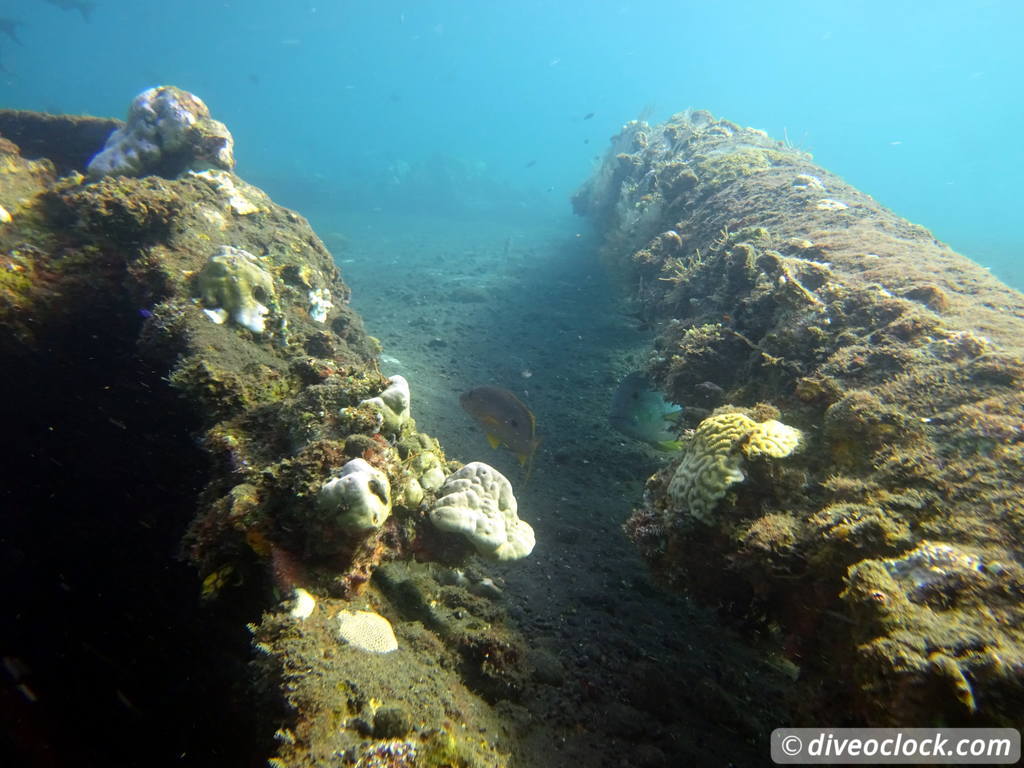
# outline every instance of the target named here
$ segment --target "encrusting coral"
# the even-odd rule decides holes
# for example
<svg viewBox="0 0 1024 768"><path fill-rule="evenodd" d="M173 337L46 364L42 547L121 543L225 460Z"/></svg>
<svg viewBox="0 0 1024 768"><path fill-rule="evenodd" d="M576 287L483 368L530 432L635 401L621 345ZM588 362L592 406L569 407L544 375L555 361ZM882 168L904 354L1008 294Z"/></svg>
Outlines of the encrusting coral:
<svg viewBox="0 0 1024 768"><path fill-rule="evenodd" d="M346 530L358 533L379 529L390 515L392 506L389 480L385 474L359 457L347 462L336 476L325 482L318 493L317 502L321 509L334 513L338 525Z"/></svg>
<svg viewBox="0 0 1024 768"><path fill-rule="evenodd" d="M266 329L266 317L270 314L276 295L271 274L258 258L243 249L223 245L209 260L197 276L196 281L198 291L208 317L219 325L229 319L255 333L263 333Z"/></svg>
<svg viewBox="0 0 1024 768"><path fill-rule="evenodd" d="M370 405L376 408L381 416L381 426L379 431L383 434L393 436L399 434L405 424L409 421L411 413L411 395L408 381L402 375L394 375L389 378L390 385L378 396L361 401L359 405Z"/></svg>
<svg viewBox="0 0 1024 768"><path fill-rule="evenodd" d="M398 644L392 625L386 618L372 611L356 610L341 610L337 617L340 637L353 647L366 652L385 654L397 650Z"/></svg>

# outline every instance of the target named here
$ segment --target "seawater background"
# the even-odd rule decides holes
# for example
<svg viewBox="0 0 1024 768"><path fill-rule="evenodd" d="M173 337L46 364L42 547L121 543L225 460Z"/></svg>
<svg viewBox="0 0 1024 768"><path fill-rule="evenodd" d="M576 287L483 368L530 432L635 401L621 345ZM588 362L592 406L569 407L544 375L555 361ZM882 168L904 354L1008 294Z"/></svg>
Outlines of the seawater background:
<svg viewBox="0 0 1024 768"><path fill-rule="evenodd" d="M1024 55L1017 36L1024 25L1024 5L1016 0L722 2L562 0L543 2L252 0L246 2L98 0L90 21L39 0L5 0L0 16L20 20L21 46L0 35L0 103L7 107L123 116L130 98L150 85L172 83L199 94L236 135L239 172L322 225L333 227L338 214L420 214L550 221L568 216L568 196L586 178L609 138L625 121L643 114L655 121L690 105L767 131L813 153L817 161L1011 282L1024 288L1024 229L1020 226L1024 145L1016 133L1024 118L1019 91Z"/></svg>

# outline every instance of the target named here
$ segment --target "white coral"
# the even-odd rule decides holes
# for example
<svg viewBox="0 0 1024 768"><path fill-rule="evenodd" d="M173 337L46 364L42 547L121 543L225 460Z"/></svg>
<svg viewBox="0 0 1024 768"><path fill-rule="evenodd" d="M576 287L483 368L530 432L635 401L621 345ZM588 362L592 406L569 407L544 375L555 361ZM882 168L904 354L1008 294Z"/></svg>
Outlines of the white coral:
<svg viewBox="0 0 1024 768"><path fill-rule="evenodd" d="M309 312L310 316L315 322L322 323L326 321L330 310L333 306L331 294L329 290L325 288L312 289L308 292L307 296L309 303Z"/></svg>
<svg viewBox="0 0 1024 768"><path fill-rule="evenodd" d="M339 474L325 482L318 493L317 502L320 509L336 514L338 524L341 528L355 532L367 532L380 528L392 512L390 484L386 475L361 458L349 460L343 467Z"/></svg>
<svg viewBox="0 0 1024 768"><path fill-rule="evenodd" d="M402 375L394 375L389 378L390 385L378 396L361 401L360 405L370 405L376 408L381 415L382 419L380 429L381 433L389 435L397 435L409 420L411 416L411 395L408 381Z"/></svg>
<svg viewBox="0 0 1024 768"><path fill-rule="evenodd" d="M391 624L385 617L371 611L351 610L343 610L338 614L339 632L340 637L353 647L368 652L384 654L397 650L398 642Z"/></svg>
<svg viewBox="0 0 1024 768"><path fill-rule="evenodd" d="M154 172L170 157L192 169L214 167L229 169L234 168L233 139L224 124L211 119L207 106L195 95L171 86L159 86L140 93L132 102L125 125L114 131L108 138L103 149L89 162L87 170L91 178L113 175L139 176Z"/></svg>
<svg viewBox="0 0 1024 768"><path fill-rule="evenodd" d="M439 492L439 497L429 514L431 522L441 530L462 534L473 544L480 555L495 560L513 560L529 556L535 545L535 535L532 527L518 517L516 500L509 481L497 470L482 462L471 462L447 478Z"/></svg>

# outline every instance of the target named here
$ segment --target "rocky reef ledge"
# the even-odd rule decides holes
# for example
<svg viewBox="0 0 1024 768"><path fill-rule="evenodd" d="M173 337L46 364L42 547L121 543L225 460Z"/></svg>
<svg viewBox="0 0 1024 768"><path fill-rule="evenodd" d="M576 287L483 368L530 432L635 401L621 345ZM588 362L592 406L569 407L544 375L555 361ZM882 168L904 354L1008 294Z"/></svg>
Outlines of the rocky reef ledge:
<svg viewBox="0 0 1024 768"><path fill-rule="evenodd" d="M602 258L626 280L640 315L660 329L649 370L670 397L685 406L689 428L681 454L648 480L643 500L625 526L662 581L717 606L730 620L781 649L800 667L806 725L861 723L881 725L1021 725L1024 708L1024 485L1024 298L975 264L818 166L803 152L703 111L690 111L656 126L632 121L613 139L602 166L573 199L577 211L591 220L602 236Z"/></svg>
<svg viewBox="0 0 1024 768"><path fill-rule="evenodd" d="M194 95L164 86L138 95L124 123L4 112L0 148L0 348L4 363L3 423L8 454L2 558L14 619L5 640L12 731L3 737L28 764L56 757L63 763L169 764L191 754L218 764L488 766L507 765L509 717L498 717L497 703L515 701L531 671L522 641L508 625L479 565L460 568L475 551L506 560L529 555L534 531L518 517L509 481L487 465L472 464L480 486L469 500L458 495L459 467L413 420L415 383L380 375L377 345L348 304L349 291L327 250L306 222L233 173L232 136ZM69 151L84 135L94 138L90 151ZM444 529L432 523L434 506L444 512Z"/></svg>

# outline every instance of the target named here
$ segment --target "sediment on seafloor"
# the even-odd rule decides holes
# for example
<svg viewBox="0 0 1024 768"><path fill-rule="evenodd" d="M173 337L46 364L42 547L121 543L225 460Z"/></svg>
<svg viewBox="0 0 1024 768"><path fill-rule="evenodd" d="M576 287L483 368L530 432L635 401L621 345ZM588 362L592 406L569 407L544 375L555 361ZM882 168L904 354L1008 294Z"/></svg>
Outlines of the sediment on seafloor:
<svg viewBox="0 0 1024 768"><path fill-rule="evenodd" d="M613 139L603 164L573 199L576 211L590 219L601 236L601 258L626 282L639 314L659 331L648 369L666 393L685 408L687 426L696 429L679 455L653 476L625 527L662 581L720 607L723 616L775 644L799 667L808 723L862 722L881 725L992 724L1020 726L1024 702L1024 575L1019 548L1024 536L1024 298L977 265L812 162L811 157L757 131L693 110L655 126L632 121ZM758 434L775 431L788 445L755 446Z"/></svg>

